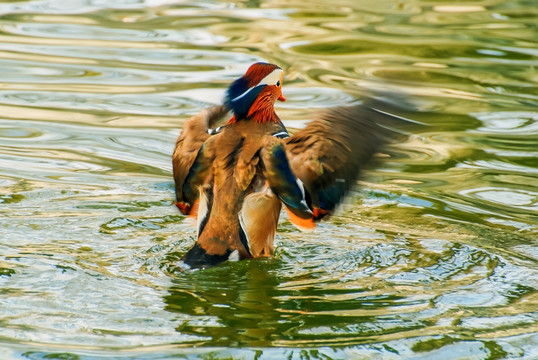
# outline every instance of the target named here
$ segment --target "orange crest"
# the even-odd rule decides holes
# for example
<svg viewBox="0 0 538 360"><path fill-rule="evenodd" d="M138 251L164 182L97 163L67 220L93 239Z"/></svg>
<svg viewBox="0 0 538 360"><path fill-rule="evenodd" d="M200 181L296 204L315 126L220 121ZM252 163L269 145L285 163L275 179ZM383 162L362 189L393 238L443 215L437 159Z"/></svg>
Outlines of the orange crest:
<svg viewBox="0 0 538 360"><path fill-rule="evenodd" d="M258 62L250 66L249 68L243 77L247 79L249 88L258 84L263 79L272 72L277 69L281 69L276 65L262 62Z"/></svg>

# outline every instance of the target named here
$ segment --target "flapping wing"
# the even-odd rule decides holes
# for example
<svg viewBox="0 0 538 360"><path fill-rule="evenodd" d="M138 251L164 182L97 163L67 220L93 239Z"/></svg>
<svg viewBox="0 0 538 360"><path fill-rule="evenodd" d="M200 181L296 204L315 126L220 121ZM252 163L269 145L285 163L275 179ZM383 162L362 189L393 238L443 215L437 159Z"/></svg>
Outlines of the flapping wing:
<svg viewBox="0 0 538 360"><path fill-rule="evenodd" d="M261 152L267 181L271 189L286 206L291 222L301 230L310 230L315 227L313 214L307 203L303 184L294 174L290 166L286 153L286 149L283 142L275 137L271 137L271 141L265 145Z"/></svg>
<svg viewBox="0 0 538 360"><path fill-rule="evenodd" d="M325 215L331 213L346 194L356 182L362 169L370 162L375 153L379 151L388 139L388 131L379 125L383 117L391 116L363 104L350 107L338 107L326 111L293 136L286 140L287 155L294 174L304 183L315 218L319 219Z"/></svg>
<svg viewBox="0 0 538 360"><path fill-rule="evenodd" d="M176 142L176 146L173 155L173 171L176 193L177 205L183 214L190 214L197 193L189 183L196 180L200 170L205 166L200 149L209 137L208 129L214 126L229 110L223 105L206 108L185 121L182 133L178 138Z"/></svg>
<svg viewBox="0 0 538 360"><path fill-rule="evenodd" d="M306 202L304 190L302 185L294 175L291 169L286 155L286 151L284 145L274 139L273 143L267 145L262 152L265 168L265 174L268 182L272 190L291 212L300 217L306 219L310 218L312 214Z"/></svg>

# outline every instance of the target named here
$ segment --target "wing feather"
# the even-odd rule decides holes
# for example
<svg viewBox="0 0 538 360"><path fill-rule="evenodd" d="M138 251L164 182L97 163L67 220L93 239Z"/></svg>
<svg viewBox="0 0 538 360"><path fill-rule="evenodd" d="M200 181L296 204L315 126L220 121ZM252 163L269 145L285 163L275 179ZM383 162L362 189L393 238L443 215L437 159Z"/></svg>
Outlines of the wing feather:
<svg viewBox="0 0 538 360"><path fill-rule="evenodd" d="M363 104L350 107L339 107L331 109L323 113L304 128L291 137L285 140L287 153L293 173L302 180L310 198L314 214L318 219L333 211L353 185L355 185L361 171L388 140L388 131L379 124L380 117L387 116Z"/></svg>
<svg viewBox="0 0 538 360"><path fill-rule="evenodd" d="M182 132L177 140L172 160L176 193L177 205L184 214L190 214L192 204L194 199L187 199L183 190L191 188L185 186L185 182L188 177L192 179L194 175L192 169L203 145L210 137L207 130L224 117L228 110L224 105L220 105L201 110L198 114L191 117L185 121Z"/></svg>
<svg viewBox="0 0 538 360"><path fill-rule="evenodd" d="M265 170L265 175L271 189L293 214L302 219L308 219L312 218L312 213L306 201L304 189L302 183L297 179L292 170L286 155L285 147L281 140L273 137L270 142L262 149L261 154Z"/></svg>

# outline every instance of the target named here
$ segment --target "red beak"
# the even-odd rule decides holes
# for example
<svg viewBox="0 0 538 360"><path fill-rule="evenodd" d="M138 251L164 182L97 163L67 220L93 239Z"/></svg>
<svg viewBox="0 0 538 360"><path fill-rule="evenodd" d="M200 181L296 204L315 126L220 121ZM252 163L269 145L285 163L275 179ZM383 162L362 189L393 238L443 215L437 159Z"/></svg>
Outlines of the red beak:
<svg viewBox="0 0 538 360"><path fill-rule="evenodd" d="M286 101L286 98L281 94L283 93L281 93L277 100L284 102Z"/></svg>

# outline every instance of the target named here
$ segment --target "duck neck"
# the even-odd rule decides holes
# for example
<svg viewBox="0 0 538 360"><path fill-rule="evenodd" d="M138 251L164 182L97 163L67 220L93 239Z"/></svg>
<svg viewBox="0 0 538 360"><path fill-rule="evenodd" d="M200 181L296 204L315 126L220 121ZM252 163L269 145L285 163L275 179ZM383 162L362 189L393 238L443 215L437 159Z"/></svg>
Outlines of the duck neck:
<svg viewBox="0 0 538 360"><path fill-rule="evenodd" d="M255 122L256 123L264 123L277 122L280 120L279 119L272 105L270 108L261 108L256 110L256 111L249 113L248 119Z"/></svg>
<svg viewBox="0 0 538 360"><path fill-rule="evenodd" d="M280 119L274 110L273 105L265 107L259 107L255 109L251 109L248 114L244 119L244 120L251 121L257 123L268 123L273 122L277 123L280 122ZM237 122L238 120L242 120L238 118L234 115L228 122L228 124L232 124Z"/></svg>

